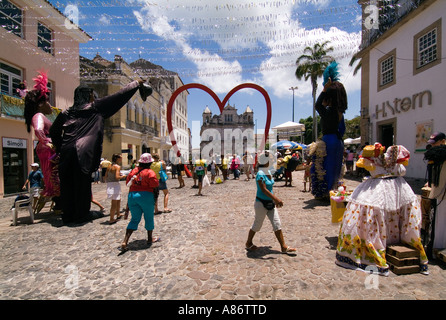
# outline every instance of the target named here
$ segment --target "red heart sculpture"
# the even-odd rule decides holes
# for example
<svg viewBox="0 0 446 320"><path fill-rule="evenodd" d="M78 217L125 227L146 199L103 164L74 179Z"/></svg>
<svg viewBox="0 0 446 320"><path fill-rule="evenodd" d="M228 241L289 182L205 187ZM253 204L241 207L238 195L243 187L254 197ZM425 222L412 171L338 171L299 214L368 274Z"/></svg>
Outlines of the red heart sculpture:
<svg viewBox="0 0 446 320"><path fill-rule="evenodd" d="M267 140L271 121L272 111L271 105L271 101L267 92L261 87L255 84L249 83L245 83L237 86L230 91L226 96L222 102L215 93L211 89L204 85L196 83L192 83L183 86L177 89L172 95L169 101L167 108L167 123L170 137L172 145L174 148L178 157L182 156L181 155L176 142L175 137L173 133L172 116L172 110L173 104L178 95L182 92L189 89L194 88L200 89L206 91L214 100L217 104L219 108L220 112L222 112L226 103L234 93L242 89L246 88L250 88L254 89L258 91L264 96L266 104L267 110L267 119L265 127L264 138L260 146L259 150L263 150Z"/></svg>

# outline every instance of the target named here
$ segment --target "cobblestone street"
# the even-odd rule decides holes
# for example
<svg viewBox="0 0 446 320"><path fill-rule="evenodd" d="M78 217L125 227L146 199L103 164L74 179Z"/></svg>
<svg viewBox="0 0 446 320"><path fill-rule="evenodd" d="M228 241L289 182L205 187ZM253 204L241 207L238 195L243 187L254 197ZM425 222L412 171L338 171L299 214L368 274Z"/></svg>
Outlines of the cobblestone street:
<svg viewBox="0 0 446 320"><path fill-rule="evenodd" d="M295 171L293 175L293 187L283 187L284 181L276 182L274 191L285 203L279 211L286 243L297 248L297 255L283 255L267 218L262 229L255 237L254 242L259 248L255 253L245 251L245 242L254 217L255 180L245 181L243 174L240 180L229 180L223 184L215 184L203 189L204 197L196 196L198 190L191 187L194 180L185 178L186 188L177 189L178 181L169 179L167 183L170 191L169 206L172 212L155 215L155 235L162 239L150 247L146 243L147 235L142 223L130 239L129 250L121 255L118 247L123 239L128 220L121 220L112 225L108 225L110 201L106 199L105 184L93 184L94 197L106 207L105 216L83 225L63 226L60 216L50 213L48 204L30 225L26 210L19 210L19 225L11 226L11 206L14 198L1 199L0 230L0 300L17 299L123 299L176 300L287 299L446 299L446 271L444 265L431 262L429 266L430 275L414 274L398 276L392 273L386 278L344 269L334 264L339 225L331 223L331 209L329 204L315 200L309 192L303 192L303 171ZM128 189L122 181L123 197L121 208L125 207ZM345 179L348 189L354 189L360 182ZM162 209L162 193L158 203Z"/></svg>

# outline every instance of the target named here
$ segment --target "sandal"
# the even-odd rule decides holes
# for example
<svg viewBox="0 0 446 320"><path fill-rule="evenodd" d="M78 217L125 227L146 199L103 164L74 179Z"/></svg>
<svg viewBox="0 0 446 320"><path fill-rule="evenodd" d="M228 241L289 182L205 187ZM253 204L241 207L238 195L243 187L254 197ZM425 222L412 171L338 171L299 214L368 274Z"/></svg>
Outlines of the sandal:
<svg viewBox="0 0 446 320"><path fill-rule="evenodd" d="M297 250L296 248L292 248L288 246L287 246L284 251L282 248L282 253L287 254L291 253L295 254Z"/></svg>
<svg viewBox="0 0 446 320"><path fill-rule="evenodd" d="M246 245L245 248L248 252L249 251L254 251L258 249L258 247L253 244L252 245L248 247Z"/></svg>
<svg viewBox="0 0 446 320"><path fill-rule="evenodd" d="M147 243L150 244L155 243L161 241L161 238L159 237L152 237L152 241L149 241L148 239Z"/></svg>
<svg viewBox="0 0 446 320"><path fill-rule="evenodd" d="M126 245L122 245L122 243L120 247L118 247L118 251L119 250L123 253L129 250L128 246Z"/></svg>
<svg viewBox="0 0 446 320"><path fill-rule="evenodd" d="M166 213L170 213L173 211L170 209L166 209L162 212Z"/></svg>

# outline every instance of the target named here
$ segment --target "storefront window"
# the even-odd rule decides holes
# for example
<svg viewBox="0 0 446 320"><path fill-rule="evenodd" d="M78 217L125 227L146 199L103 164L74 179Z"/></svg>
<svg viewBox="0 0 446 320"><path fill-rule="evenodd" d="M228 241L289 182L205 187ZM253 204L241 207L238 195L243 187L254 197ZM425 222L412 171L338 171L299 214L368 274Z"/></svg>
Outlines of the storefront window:
<svg viewBox="0 0 446 320"><path fill-rule="evenodd" d="M27 148L26 140L19 139L3 138L3 165L4 187L4 195L13 194L22 192L22 186L23 186L27 176Z"/></svg>

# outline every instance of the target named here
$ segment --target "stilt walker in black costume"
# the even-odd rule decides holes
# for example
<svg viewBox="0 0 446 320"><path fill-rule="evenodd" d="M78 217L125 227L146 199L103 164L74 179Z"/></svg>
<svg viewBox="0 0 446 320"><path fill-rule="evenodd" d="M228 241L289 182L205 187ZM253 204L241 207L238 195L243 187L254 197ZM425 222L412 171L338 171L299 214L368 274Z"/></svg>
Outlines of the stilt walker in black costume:
<svg viewBox="0 0 446 320"><path fill-rule="evenodd" d="M139 89L143 101L152 93L152 88L141 79L130 83L118 92L109 96L99 99L95 99L93 89L82 85L76 88L74 95L74 105L67 110L59 114L50 129L50 135L53 143L60 155L59 171L60 185L60 200L63 212L62 217L64 223L77 223L86 222L98 217L90 209L92 195L91 186L91 175L99 166L102 151L104 120L112 116L122 108Z"/></svg>

